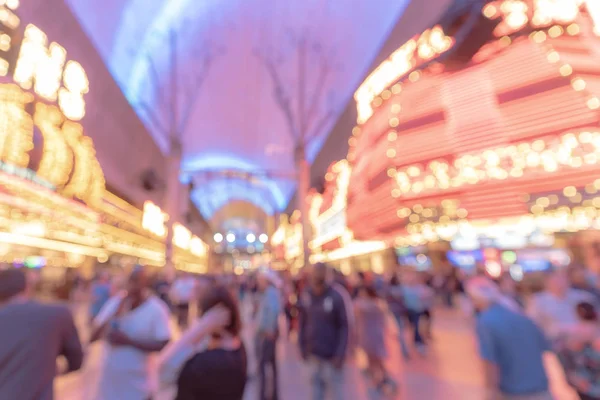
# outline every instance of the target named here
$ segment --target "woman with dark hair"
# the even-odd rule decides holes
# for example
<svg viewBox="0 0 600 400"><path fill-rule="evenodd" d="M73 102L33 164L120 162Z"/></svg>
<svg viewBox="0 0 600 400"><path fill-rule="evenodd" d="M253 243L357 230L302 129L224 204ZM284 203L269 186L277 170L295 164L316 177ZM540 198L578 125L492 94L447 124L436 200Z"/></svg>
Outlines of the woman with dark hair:
<svg viewBox="0 0 600 400"><path fill-rule="evenodd" d="M167 347L161 356L159 364L159 379L162 386L175 385L175 400L239 400L243 398L247 375L247 364L246 353L241 337L241 319L237 303L228 288L223 286L214 286L207 289L201 297L199 304L199 312L201 316L178 340Z"/></svg>
<svg viewBox="0 0 600 400"><path fill-rule="evenodd" d="M373 383L378 391L387 394L393 394L396 390L396 384L390 377L385 366L385 360L388 354L385 341L387 309L386 305L378 296L376 289L368 284L359 289L357 298L355 304L357 323L358 343L365 353L368 360L368 372Z"/></svg>

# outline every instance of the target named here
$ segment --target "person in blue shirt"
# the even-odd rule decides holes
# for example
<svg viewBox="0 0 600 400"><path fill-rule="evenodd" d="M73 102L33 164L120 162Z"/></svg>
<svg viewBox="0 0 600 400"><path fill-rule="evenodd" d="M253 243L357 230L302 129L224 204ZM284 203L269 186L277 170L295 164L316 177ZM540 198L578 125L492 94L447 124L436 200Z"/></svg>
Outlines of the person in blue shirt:
<svg viewBox="0 0 600 400"><path fill-rule="evenodd" d="M280 289L282 285L282 281L273 270L264 269L259 272L257 279L258 288L261 292L261 298L258 309L257 320L256 347L258 362L258 372L260 380L260 400L278 400L278 380L276 353L276 346L279 333L279 317L283 308ZM267 371L271 370L271 380L267 383Z"/></svg>
<svg viewBox="0 0 600 400"><path fill-rule="evenodd" d="M532 320L522 313L521 308L514 300L502 295L499 288L493 281L483 277L475 277L468 282L466 289L479 313L476 326L480 355L484 362L486 383L490 400L551 400L552 396L549 391L548 380L543 363L543 353L550 350L549 344L541 330Z"/></svg>
<svg viewBox="0 0 600 400"><path fill-rule="evenodd" d="M109 272L105 271L101 271L99 275L97 281L92 284L91 291L90 317L90 321L93 321L107 301L109 300L112 294L112 289Z"/></svg>

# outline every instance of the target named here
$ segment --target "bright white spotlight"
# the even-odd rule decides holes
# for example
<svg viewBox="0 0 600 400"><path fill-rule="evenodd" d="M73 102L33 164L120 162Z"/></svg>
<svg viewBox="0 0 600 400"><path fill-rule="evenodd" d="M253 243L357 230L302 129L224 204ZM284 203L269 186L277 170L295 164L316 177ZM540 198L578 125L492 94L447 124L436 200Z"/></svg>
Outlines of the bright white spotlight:
<svg viewBox="0 0 600 400"><path fill-rule="evenodd" d="M256 237L253 233L249 233L246 237L247 242L250 243L254 243L256 241Z"/></svg>
<svg viewBox="0 0 600 400"><path fill-rule="evenodd" d="M216 243L221 243L223 240L223 235L220 233L215 233L213 238Z"/></svg>
<svg viewBox="0 0 600 400"><path fill-rule="evenodd" d="M236 235L232 233L228 233L226 237L227 242L232 243L234 242L236 238L235 236Z"/></svg>
<svg viewBox="0 0 600 400"><path fill-rule="evenodd" d="M259 238L260 242L264 244L265 243L268 241L268 236L264 233L259 236Z"/></svg>

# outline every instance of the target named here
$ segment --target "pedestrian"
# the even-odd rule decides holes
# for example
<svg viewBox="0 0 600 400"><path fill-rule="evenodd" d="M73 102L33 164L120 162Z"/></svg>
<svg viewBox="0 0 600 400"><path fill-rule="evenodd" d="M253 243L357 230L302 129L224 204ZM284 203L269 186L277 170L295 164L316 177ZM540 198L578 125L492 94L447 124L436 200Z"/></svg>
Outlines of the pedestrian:
<svg viewBox="0 0 600 400"><path fill-rule="evenodd" d="M256 321L256 335L255 340L258 365L259 385L259 400L276 400L279 398L278 393L278 373L276 354L277 340L279 336L279 317L282 311L282 302L280 289L283 283L273 270L263 269L258 274L257 279L258 289L261 294Z"/></svg>
<svg viewBox="0 0 600 400"><path fill-rule="evenodd" d="M200 296L199 307L200 318L194 322L188 330L176 342L169 344L161 354L158 363L159 382L163 388L172 386L174 391L169 397L178 400L242 400L247 379L247 358L241 335L242 326L239 308L230 291L225 286L213 285L206 288Z"/></svg>
<svg viewBox="0 0 600 400"><path fill-rule="evenodd" d="M471 279L467 284L466 290L478 312L476 327L480 355L484 362L484 370L488 399L499 400L552 400L548 387L548 379L544 368L543 353L550 350L549 343L538 326L522 312L520 306L513 300L503 295L496 283L485 277L477 277Z"/></svg>
<svg viewBox="0 0 600 400"><path fill-rule="evenodd" d="M327 280L328 267L322 263L318 263L312 267L309 288L302 294L300 312L300 320L299 343L302 356L311 369L312 400L325 400L328 390L332 395L335 400L345 400L343 382L344 365L349 336L348 318L343 298L330 284Z"/></svg>
<svg viewBox="0 0 600 400"><path fill-rule="evenodd" d="M600 400L600 326L597 311L591 303L579 303L576 308L579 321L568 328L564 336L557 342L557 353L564 369L568 383L575 389L582 400Z"/></svg>
<svg viewBox="0 0 600 400"><path fill-rule="evenodd" d="M106 271L101 271L98 276L98 279L92 283L91 290L91 300L89 314L90 319L90 323L92 323L104 305L110 298L112 294L112 287L109 273Z"/></svg>
<svg viewBox="0 0 600 400"><path fill-rule="evenodd" d="M173 305L178 325L183 330L186 328L189 321L189 317L190 305L194 298L196 289L196 280L191 274L185 273L181 273L173 283L170 292L170 300Z"/></svg>
<svg viewBox="0 0 600 400"><path fill-rule="evenodd" d="M137 267L129 277L126 292L120 292L108 301L94 320L91 341L94 341L104 336L107 345L106 352L96 399L101 400L125 399L130 400L147 400L153 393L149 372L152 354L161 351L171 338L168 309L165 304L149 290L147 275L142 267Z"/></svg>
<svg viewBox="0 0 600 400"><path fill-rule="evenodd" d="M421 322L426 312L431 306L434 295L433 291L424 283L418 271L407 271L405 275L404 283L402 292L407 312L408 319L413 329L413 335L414 345L418 352L424 353L426 346L425 336L422 332L421 327Z"/></svg>
<svg viewBox="0 0 600 400"><path fill-rule="evenodd" d="M378 296L377 290L372 286L366 286L361 288L355 303L358 339L359 346L364 352L367 357L368 363L368 373L377 391L382 394L393 395L396 390L396 384L390 377L385 366L385 360L388 355L385 338L387 313L387 308L385 304Z"/></svg>
<svg viewBox="0 0 600 400"><path fill-rule="evenodd" d="M407 315L407 311L404 300L403 289L398 277L395 273L390 280L388 287L387 299L388 307L395 321L398 332L398 337L404 359L409 359L410 356L405 336L405 330Z"/></svg>
<svg viewBox="0 0 600 400"><path fill-rule="evenodd" d="M548 272L545 277L545 287L544 291L533 295L528 305L527 310L528 315L541 327L547 337L552 341L560 337L569 326L577 323L579 319L576 312L576 308L579 303L586 302L596 305L596 300L593 295L587 292L577 289L570 288L568 278L565 272L561 270L557 270Z"/></svg>
<svg viewBox="0 0 600 400"><path fill-rule="evenodd" d="M16 399L50 400L54 399L53 384L56 373L67 373L80 369L83 359L82 348L71 312L66 306L42 304L30 299L31 287L24 271L16 269L0 270L0 344L0 399ZM64 356L67 365L64 371L57 371L57 360L58 356Z"/></svg>

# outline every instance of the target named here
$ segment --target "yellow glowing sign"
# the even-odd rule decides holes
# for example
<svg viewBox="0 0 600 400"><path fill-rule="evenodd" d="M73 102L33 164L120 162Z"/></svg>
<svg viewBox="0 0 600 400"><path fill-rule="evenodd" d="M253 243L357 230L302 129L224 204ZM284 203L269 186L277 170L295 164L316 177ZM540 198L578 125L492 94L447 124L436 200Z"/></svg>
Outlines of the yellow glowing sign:
<svg viewBox="0 0 600 400"><path fill-rule="evenodd" d="M205 256L208 252L208 247L201 239L196 236L193 236L190 242L190 250L193 255L200 257Z"/></svg>
<svg viewBox="0 0 600 400"><path fill-rule="evenodd" d="M30 154L33 147L33 138L34 124L38 127L43 139L43 149L36 172L40 179L51 184L67 197L76 197L88 203L99 202L105 188L105 178L96 157L92 139L83 135L83 127L78 123L66 119L57 107L36 102L33 119L26 110L26 105L33 100L32 95L24 92L14 84L0 85L0 161L19 169L27 169L30 162Z"/></svg>
<svg viewBox="0 0 600 400"><path fill-rule="evenodd" d="M144 206L142 221L142 227L146 230L160 237L165 237L167 232L166 222L168 218L167 214L162 211L161 208L156 205L150 201L145 201Z"/></svg>
<svg viewBox="0 0 600 400"><path fill-rule="evenodd" d="M189 249L191 240L192 240L192 236L191 231L179 223L175 223L173 226L173 244L178 247L185 250Z"/></svg>
<svg viewBox="0 0 600 400"><path fill-rule="evenodd" d="M24 36L15 68L14 79L25 89L32 89L40 96L50 101L58 101L59 107L66 117L75 121L82 119L85 114L85 102L82 96L89 91L89 83L84 70L79 63L72 61L66 61L66 50L58 44L53 42L48 45L48 39L45 33L34 25L30 24L26 27Z"/></svg>
<svg viewBox="0 0 600 400"><path fill-rule="evenodd" d="M18 167L25 168L29 165L29 157L28 153L33 147L33 121L31 117L25 110L25 104L29 102L28 96L17 87L13 85L0 86L0 160Z"/></svg>

